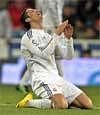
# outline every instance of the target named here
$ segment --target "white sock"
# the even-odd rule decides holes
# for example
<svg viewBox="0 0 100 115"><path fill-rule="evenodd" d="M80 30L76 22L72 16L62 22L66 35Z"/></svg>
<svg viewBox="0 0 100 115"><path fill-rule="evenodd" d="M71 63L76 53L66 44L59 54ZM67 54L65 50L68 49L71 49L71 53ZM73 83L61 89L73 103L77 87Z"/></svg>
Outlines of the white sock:
<svg viewBox="0 0 100 115"><path fill-rule="evenodd" d="M33 99L35 100L30 100L27 104L28 107L43 108L43 109L47 108L51 108L51 100L49 99Z"/></svg>

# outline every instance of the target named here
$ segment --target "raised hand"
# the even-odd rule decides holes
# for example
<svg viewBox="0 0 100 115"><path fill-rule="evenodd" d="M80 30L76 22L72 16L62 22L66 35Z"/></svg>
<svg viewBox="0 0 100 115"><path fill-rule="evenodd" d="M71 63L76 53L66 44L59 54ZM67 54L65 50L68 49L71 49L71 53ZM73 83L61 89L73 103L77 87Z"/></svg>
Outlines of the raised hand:
<svg viewBox="0 0 100 115"><path fill-rule="evenodd" d="M65 21L58 26L55 31L55 32L57 35L61 35L64 31L68 24L68 20Z"/></svg>
<svg viewBox="0 0 100 115"><path fill-rule="evenodd" d="M72 36L73 34L73 26L72 28L71 24L67 24L64 30L64 31L65 38L66 36L69 40Z"/></svg>

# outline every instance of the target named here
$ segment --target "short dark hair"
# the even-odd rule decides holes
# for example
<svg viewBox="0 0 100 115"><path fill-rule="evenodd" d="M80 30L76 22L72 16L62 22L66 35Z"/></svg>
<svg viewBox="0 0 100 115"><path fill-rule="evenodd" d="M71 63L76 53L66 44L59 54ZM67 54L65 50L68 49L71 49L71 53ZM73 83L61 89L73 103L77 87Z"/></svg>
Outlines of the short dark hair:
<svg viewBox="0 0 100 115"><path fill-rule="evenodd" d="M22 13L20 20L23 25L25 29L29 30L30 28L30 23L25 21L28 17L29 19L29 17L26 12L27 9L24 9L24 11Z"/></svg>

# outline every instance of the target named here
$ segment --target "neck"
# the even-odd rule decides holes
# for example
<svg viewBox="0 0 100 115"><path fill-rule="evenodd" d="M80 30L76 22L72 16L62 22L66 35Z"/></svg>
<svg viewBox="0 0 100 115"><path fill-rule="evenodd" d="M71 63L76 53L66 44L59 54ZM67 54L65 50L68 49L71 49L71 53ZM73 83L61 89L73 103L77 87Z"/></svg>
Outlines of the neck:
<svg viewBox="0 0 100 115"><path fill-rule="evenodd" d="M32 22L31 23L30 22L31 28L36 29L43 29L43 27L42 23Z"/></svg>

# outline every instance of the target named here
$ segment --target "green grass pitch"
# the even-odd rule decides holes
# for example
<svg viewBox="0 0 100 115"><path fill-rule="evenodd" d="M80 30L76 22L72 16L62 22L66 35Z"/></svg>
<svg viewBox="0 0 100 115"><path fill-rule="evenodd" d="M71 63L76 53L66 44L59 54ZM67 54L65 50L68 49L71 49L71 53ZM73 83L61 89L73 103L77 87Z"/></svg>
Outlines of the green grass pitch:
<svg viewBox="0 0 100 115"><path fill-rule="evenodd" d="M92 98L94 105L94 106L93 110L77 109L76 108L72 109L58 110L48 109L44 109L28 108L23 108L17 109L15 106L18 101L24 97L24 94L16 90L15 86L0 85L0 115L100 115L100 87L82 87L83 90Z"/></svg>

